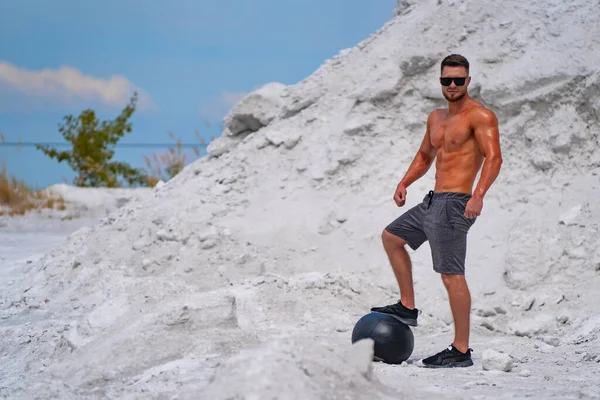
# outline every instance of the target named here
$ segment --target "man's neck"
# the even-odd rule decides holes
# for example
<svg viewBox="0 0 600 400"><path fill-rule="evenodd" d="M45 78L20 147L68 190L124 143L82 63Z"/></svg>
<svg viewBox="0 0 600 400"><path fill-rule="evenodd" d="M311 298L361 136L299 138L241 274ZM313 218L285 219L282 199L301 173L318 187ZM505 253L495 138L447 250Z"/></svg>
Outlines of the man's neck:
<svg viewBox="0 0 600 400"><path fill-rule="evenodd" d="M464 111L470 102L470 98L468 94L467 94L460 100L456 102L448 102L448 110L449 114L453 115L461 112Z"/></svg>

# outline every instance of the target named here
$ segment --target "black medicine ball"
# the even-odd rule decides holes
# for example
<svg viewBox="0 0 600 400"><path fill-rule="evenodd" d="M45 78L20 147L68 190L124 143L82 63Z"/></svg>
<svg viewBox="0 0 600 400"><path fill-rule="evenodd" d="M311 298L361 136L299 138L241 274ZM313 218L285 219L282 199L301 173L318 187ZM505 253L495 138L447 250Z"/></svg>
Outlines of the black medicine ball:
<svg viewBox="0 0 600 400"><path fill-rule="evenodd" d="M408 359L412 353L414 348L414 337L412 331L409 326L389 315L372 312L362 317L355 325L352 334L352 344L361 339L370 338L374 340L374 360L392 364L399 364Z"/></svg>

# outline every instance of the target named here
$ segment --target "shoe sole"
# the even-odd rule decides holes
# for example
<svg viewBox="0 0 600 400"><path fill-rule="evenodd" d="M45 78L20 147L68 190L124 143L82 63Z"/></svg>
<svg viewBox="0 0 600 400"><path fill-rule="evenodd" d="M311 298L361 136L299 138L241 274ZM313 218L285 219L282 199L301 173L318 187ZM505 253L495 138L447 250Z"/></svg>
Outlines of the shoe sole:
<svg viewBox="0 0 600 400"><path fill-rule="evenodd" d="M405 324L410 326L417 327L418 325L416 320L412 320L403 318L393 314L376 311L372 311L373 313L390 316Z"/></svg>
<svg viewBox="0 0 600 400"><path fill-rule="evenodd" d="M469 367L474 365L473 361L471 360L465 360L467 361L463 361L449 364L435 365L429 364L425 364L421 362L420 362L416 365L423 368L456 368Z"/></svg>

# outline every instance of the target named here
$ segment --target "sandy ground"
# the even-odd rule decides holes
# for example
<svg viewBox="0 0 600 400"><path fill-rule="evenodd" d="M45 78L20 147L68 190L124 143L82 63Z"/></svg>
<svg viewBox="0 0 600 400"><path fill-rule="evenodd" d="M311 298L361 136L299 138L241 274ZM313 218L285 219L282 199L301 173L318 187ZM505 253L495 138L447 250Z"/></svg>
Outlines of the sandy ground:
<svg viewBox="0 0 600 400"><path fill-rule="evenodd" d="M418 360L440 350L448 344L452 334L451 325L436 334L419 334L419 328L412 328L415 336L415 350L407 362L401 365L391 365L375 362L372 366L371 383L379 382L391 392L380 391L376 393L407 395L411 398L429 398L439 396L444 398L481 399L551 398L564 399L600 398L600 350L598 344L556 345L561 341L551 335L530 338L494 333L479 325L485 318L474 315L472 344L475 365L471 368L450 370L428 370L416 366ZM98 218L84 218L64 221L59 218L29 217L4 219L0 231L0 282L6 293L28 268L44 254L54 247L60 247L69 235L80 228L92 226L98 223ZM23 314L9 315L3 297L1 329L32 331L54 324L58 316L34 312L37 307ZM47 393L40 387L39 398L51 398L53 392L59 398L130 398L128 391L102 392L91 390L78 390L60 386ZM351 326L341 327L337 330L324 333L314 332L317 342L346 353L351 348L350 343ZM483 369L482 353L483 349L493 349L510 355L512 359L509 365L501 364L508 371L488 370ZM213 379L211 371L219 366L218 359L208 357L204 372L197 372L196 393L188 398L209 398L201 395L205 385L209 388ZM132 391L145 398L177 398L177 389L152 391L151 386L146 390ZM4 398L31 398L17 396L6 385L19 386L5 374L0 380L0 394ZM14 369L29 368L10 356L11 351L3 344L2 363L13 364ZM277 398L305 398L300 394L296 397L272 397ZM242 398L250 398L251 388ZM362 398L358 395L339 398ZM183 381L190 378L185 376L178 377ZM177 375L168 379L178 380ZM307 333L306 338L315 337ZM35 371L28 372L35 375Z"/></svg>

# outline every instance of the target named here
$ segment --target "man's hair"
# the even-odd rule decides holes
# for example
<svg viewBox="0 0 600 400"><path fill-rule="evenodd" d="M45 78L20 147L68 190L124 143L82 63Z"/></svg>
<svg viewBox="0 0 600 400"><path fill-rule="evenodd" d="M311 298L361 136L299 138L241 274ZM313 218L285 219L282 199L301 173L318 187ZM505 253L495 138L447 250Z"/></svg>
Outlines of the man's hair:
<svg viewBox="0 0 600 400"><path fill-rule="evenodd" d="M468 74L469 72L469 63L467 59L463 56L459 54L451 54L446 57L442 60L441 65L440 72L442 72L444 67L446 66L457 67L465 67L467 71Z"/></svg>

